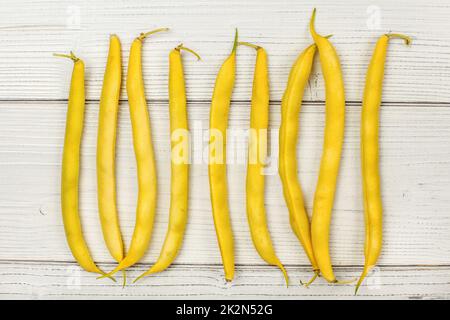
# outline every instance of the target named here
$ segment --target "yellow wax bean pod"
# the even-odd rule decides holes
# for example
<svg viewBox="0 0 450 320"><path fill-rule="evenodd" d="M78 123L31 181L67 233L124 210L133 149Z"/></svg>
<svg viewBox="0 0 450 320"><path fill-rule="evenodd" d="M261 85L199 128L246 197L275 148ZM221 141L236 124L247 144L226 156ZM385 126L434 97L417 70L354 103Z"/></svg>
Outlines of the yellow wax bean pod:
<svg viewBox="0 0 450 320"><path fill-rule="evenodd" d="M85 106L85 69L84 62L72 53L70 55L56 54L54 56L64 57L72 59L74 63L71 81L67 113L62 165L61 190L61 202L63 222L67 240L70 249L74 257L81 267L87 271L104 275L106 274L97 267L91 256L88 248L83 236L81 223L79 213L79 183L80 161L80 151L82 136Z"/></svg>
<svg viewBox="0 0 450 320"><path fill-rule="evenodd" d="M380 37L376 45L366 76L366 81L362 106L361 131L361 161L363 188L363 196L366 228L365 255L365 262L364 269L356 286L355 293L356 294L362 282L369 272L375 265L381 252L382 244L382 207L380 185L378 136L379 128L379 110L381 103L382 89L384 74L384 68L389 40L392 38L402 38L408 46L412 42L409 37L399 34L385 34Z"/></svg>
<svg viewBox="0 0 450 320"><path fill-rule="evenodd" d="M234 44L231 54L227 58L222 65L217 75L211 104L210 119L209 163L208 167L211 199L214 222L225 274L225 279L230 282L234 276L234 249L233 236L229 212L227 183L226 166L226 134L228 123L228 113L235 81L236 53L238 34L236 29Z"/></svg>
<svg viewBox="0 0 450 320"><path fill-rule="evenodd" d="M142 34L134 40L131 46L128 64L127 85L127 90L132 128L134 149L135 153L137 167L138 189L138 196L136 212L136 221L130 247L125 257L113 271L109 273L111 275L133 265L140 260L147 250L151 237L156 207L157 183L156 167L152 142L149 118L145 94L142 70L142 43L146 37L157 32L167 31L167 28L161 28Z"/></svg>
<svg viewBox="0 0 450 320"><path fill-rule="evenodd" d="M281 123L279 133L279 172L282 183L284 196L289 212L289 218L292 229L302 245L315 273L314 277L306 284L308 285L313 281L319 273L319 269L314 254L311 238L309 218L304 203L302 190L297 175L297 159L296 152L297 148L298 125L299 115L303 97L304 90L310 75L316 51L316 45L314 44L308 47L299 55L290 72L287 85L282 99L281 108Z"/></svg>
<svg viewBox="0 0 450 320"><path fill-rule="evenodd" d="M163 271L174 261L181 246L188 217L188 200L189 178L189 140L188 123L186 103L186 92L181 50L185 50L192 53L201 59L194 51L181 45L178 46L169 53L169 101L171 144L172 151L171 170L171 188L169 225L165 240L158 259L152 267L134 280L134 282L147 275Z"/></svg>
<svg viewBox="0 0 450 320"><path fill-rule="evenodd" d="M119 38L115 35L111 35L109 51L100 101L97 146L97 170L98 202L99 212L103 234L107 248L114 259L119 262L124 258L124 249L122 237L119 226L119 222L117 210L116 197L115 160L115 152L117 125L117 118L119 107L119 101L121 85L121 47Z"/></svg>
<svg viewBox="0 0 450 320"><path fill-rule="evenodd" d="M343 78L339 58L334 47L328 39L318 34L315 30L314 23L316 10L314 8L310 23L310 31L318 50L325 84L326 106L326 115L323 150L318 180L315 193L313 207L313 212L311 226L311 234L314 254L322 276L329 282L338 283L333 271L329 250L329 236L331 219L342 148L344 136L345 114L345 95Z"/></svg>
<svg viewBox="0 0 450 320"><path fill-rule="evenodd" d="M269 86L267 54L263 47L240 41L239 45L246 45L254 48L257 53L254 75L252 94L250 118L250 129L248 153L248 159L246 183L246 198L247 215L251 234L254 246L262 259L271 265L277 266L282 272L288 286L288 278L286 270L276 255L269 232L266 219L266 212L264 202L264 194L265 186L264 167L266 162L267 150L267 135L269 116Z"/></svg>

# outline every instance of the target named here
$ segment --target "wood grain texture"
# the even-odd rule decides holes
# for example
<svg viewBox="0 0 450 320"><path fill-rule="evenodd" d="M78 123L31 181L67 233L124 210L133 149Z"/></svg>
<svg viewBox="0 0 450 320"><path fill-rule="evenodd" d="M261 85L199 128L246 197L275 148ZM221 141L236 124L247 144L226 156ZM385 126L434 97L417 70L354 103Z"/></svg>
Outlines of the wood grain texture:
<svg viewBox="0 0 450 320"><path fill-rule="evenodd" d="M382 265L425 264L450 264L450 227L448 193L450 189L450 109L445 105L424 105L384 104L381 113L381 168L385 223L384 249L380 261ZM0 107L0 259L74 261L65 242L60 212L60 165L65 122L66 104L59 102L24 103L4 103ZM331 249L334 265L361 265L363 261L364 226L363 221L359 157L359 131L360 105L352 104L347 107L347 123L342 163L334 209L331 233ZM212 221L207 173L207 167L205 163L192 165L190 190L189 219L184 245L176 263L193 264L221 263ZM81 208L85 236L96 260L104 262L113 262L104 246L97 211L95 160L98 103L88 103L86 111L84 136L82 145ZM159 193L153 239L149 250L143 261L149 263L157 258L166 232L169 206L170 161L168 107L166 103L150 103L150 112L157 164ZM134 225L136 194L135 164L127 104L123 102L120 107L117 154L118 202L122 230L128 246ZM236 162L228 165L229 199L237 253L236 262L242 265L262 263L251 242L245 210L245 190L246 154L245 131L241 131L242 144L236 143ZM324 116L323 103L304 104L300 117L299 172L307 206L310 213L322 148ZM266 202L269 225L278 254L283 263L290 265L307 265L307 260L289 225L288 215L276 167L267 177ZM243 130L249 126L249 103L235 103L231 105L230 128ZM188 105L191 129L208 126L209 103L192 103ZM278 103L271 106L270 126L277 134L280 118ZM277 138L271 138L272 151L276 157ZM206 150L206 142L193 147ZM233 149L232 139L228 139L229 150Z"/></svg>
<svg viewBox="0 0 450 320"><path fill-rule="evenodd" d="M207 266L187 265L171 267L163 273L129 285L125 288L106 279L97 280L95 275L84 272L75 264L63 263L1 262L0 267L0 299L7 297L23 299L184 299L328 299L450 299L450 267L380 267L367 280L357 296L353 295L354 285L329 285L320 279L307 289L300 285L298 280L310 277L310 272L306 268L288 267L287 270L291 278L291 285L287 288L279 271L268 267L254 266L237 268L235 280L231 283L226 283L221 272L217 266ZM337 275L357 276L361 270L342 267L337 269ZM138 265L128 275L132 279L148 268L148 265ZM101 265L107 270L113 265Z"/></svg>
<svg viewBox="0 0 450 320"><path fill-rule="evenodd" d="M272 93L271 100L280 101L290 68L296 57L311 41L307 25L313 6L318 7L317 30L325 34L333 34L332 40L341 58L345 80L347 101L361 101L366 70L377 36L390 31L405 33L413 37L413 45L407 48L398 41L393 41L389 53L386 75L384 101L397 102L450 102L450 32L450 4L445 0L411 1L403 0L347 1L345 5L332 0L306 1L294 1L252 0L248 1L198 0L191 1L175 0L90 1L84 0L57 1L39 0L10 1L0 12L0 100L67 99L70 63L52 58L52 53L73 50L87 62L87 99L99 99L108 46L108 35L116 32L123 42L124 70L126 70L130 42L141 32L161 26L171 27L172 31L149 38L144 48L144 71L147 94L150 99L167 99L168 51L181 42L198 51L204 59L198 63L186 56L186 74L189 100L210 100L216 72L231 48L234 28L238 27L242 40L254 42L265 47L269 56ZM249 100L254 59L254 50L240 47L238 57L237 84L233 98L237 100ZM324 101L323 81L317 60L305 100Z"/></svg>
<svg viewBox="0 0 450 320"><path fill-rule="evenodd" d="M330 0L307 1L269 0L230 1L216 0L124 0L111 2L106 0L17 0L2 6L0 19L0 298L54 299L59 298L217 299L246 298L326 299L337 298L450 299L450 125L450 20L450 4L447 0L411 1L367 0L342 3ZM159 192L155 225L151 245L141 264L128 271L132 279L151 265L158 256L166 232L169 206L170 156L167 82L169 50L181 42L201 53L202 61L198 62L188 55L184 57L190 127L193 131L193 153L189 205L189 221L181 253L169 270L125 289L84 272L77 266L66 244L60 213L60 168L71 63L52 57L52 53L72 50L85 60L88 100L82 149L81 210L85 236L95 259L108 271L114 266L102 239L97 210L95 160L98 105L110 33L117 33L121 37L125 72L131 42L139 33L158 27L170 27L171 31L146 40L143 55L145 86L148 99L157 159ZM298 241L292 233L276 167L280 101L290 68L296 57L311 41L307 25L313 6L318 8L317 31L331 35L341 59L346 87L347 110L344 148L331 229L331 253L339 278L357 277L362 268L364 234L359 157L360 104L367 67L378 35L391 31L405 33L413 37L413 45L407 48L398 41L392 41L387 58L380 132L382 188L385 220L383 250L379 267L355 298L352 286L330 286L319 280L308 291L297 284L310 276L307 260ZM230 117L230 126L236 135L229 140L229 158L235 161L228 166L229 198L236 248L237 278L230 284L225 283L211 214L207 170L205 162L210 99L217 70L230 49L235 27L239 28L241 39L264 46L269 54L272 103L270 117L272 162L267 174L266 205L269 226L277 253L291 276L291 288L285 288L279 270L265 265L257 254L250 239L245 208L246 140L255 54L248 48L239 48L236 85ZM319 63L316 59L300 118L300 136L298 148L299 174L310 213L321 153L324 119L324 86ZM124 87L119 118L117 155L118 201L122 232L128 247L135 221L136 174L126 93Z"/></svg>

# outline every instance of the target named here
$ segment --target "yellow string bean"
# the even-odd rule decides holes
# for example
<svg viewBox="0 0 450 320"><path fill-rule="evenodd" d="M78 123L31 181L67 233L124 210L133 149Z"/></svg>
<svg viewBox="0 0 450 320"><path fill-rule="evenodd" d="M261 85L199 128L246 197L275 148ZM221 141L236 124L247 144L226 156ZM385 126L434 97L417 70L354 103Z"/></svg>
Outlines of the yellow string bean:
<svg viewBox="0 0 450 320"><path fill-rule="evenodd" d="M266 220L266 212L264 202L265 179L264 174L264 167L266 163L267 149L267 133L269 117L269 84L267 58L267 53L262 47L240 41L239 45L246 45L255 48L257 55L254 71L254 75L251 104L250 121L250 127L246 184L246 189L247 199L246 203L248 220L253 243L261 258L269 264L276 266L282 271L287 285L288 285L288 276L284 267L276 255L271 239Z"/></svg>
<svg viewBox="0 0 450 320"><path fill-rule="evenodd" d="M152 267L137 278L134 282L147 275L163 271L174 261L181 246L188 217L188 200L189 178L189 139L188 124L186 104L186 95L184 74L181 53L181 49L193 53L199 60L200 58L194 51L181 45L178 46L169 53L169 101L171 144L172 151L171 168L171 191L170 204L169 225L165 240L158 259Z"/></svg>
<svg viewBox="0 0 450 320"><path fill-rule="evenodd" d="M217 75L211 104L210 119L209 163L208 167L211 199L213 216L218 242L220 248L226 280L231 281L234 276L234 247L228 203L227 179L226 170L226 133L228 122L228 113L235 80L236 53L238 34L236 30L233 48L231 53L222 65Z"/></svg>
<svg viewBox="0 0 450 320"><path fill-rule="evenodd" d="M363 271L357 284L355 290L355 295L366 276L375 265L381 252L382 244L382 207L380 185L379 162L378 134L379 130L379 110L381 102L383 80L384 76L384 68L388 44L391 38L402 38L408 46L412 40L408 37L400 34L386 34L381 36L377 42L371 61L368 68L362 106L361 131L361 161L363 188L363 198L365 217L366 233L366 237L364 250L365 254L365 263Z"/></svg>
<svg viewBox="0 0 450 320"><path fill-rule="evenodd" d="M329 250L329 235L332 211L341 155L344 133L345 109L345 99L344 86L341 68L338 56L334 47L328 39L316 33L314 23L316 10L314 9L310 22L310 31L319 53L325 85L326 97L326 121L325 126L323 150L318 180L314 197L312 221L311 226L311 234L314 253L316 260L321 272L321 276L330 282L336 283L338 282L333 272Z"/></svg>

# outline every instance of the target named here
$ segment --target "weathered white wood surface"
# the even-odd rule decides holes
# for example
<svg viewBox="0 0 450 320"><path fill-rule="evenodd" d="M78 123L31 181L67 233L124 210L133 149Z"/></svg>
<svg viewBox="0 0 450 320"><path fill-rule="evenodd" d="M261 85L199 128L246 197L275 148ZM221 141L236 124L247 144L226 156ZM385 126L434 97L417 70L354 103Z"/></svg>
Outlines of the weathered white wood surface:
<svg viewBox="0 0 450 320"><path fill-rule="evenodd" d="M106 279L97 280L95 275L84 272L77 266L69 263L13 262L2 262L0 266L0 299L6 297L40 299L172 299L261 299L330 299L338 297L344 299L450 299L450 269L446 267L383 267L377 268L355 298L353 285L345 285L333 286L321 281L307 288L300 285L299 280L309 278L311 274L306 267L287 267L291 280L291 285L287 289L280 271L259 266L249 266L237 267L236 279L231 283L226 283L218 266L178 265L170 268L160 275L147 278L134 284L130 284L125 288ZM337 276L354 277L359 276L359 269L340 267L336 269ZM127 274L133 279L150 266L140 264ZM106 269L110 268L114 265L100 265Z"/></svg>
<svg viewBox="0 0 450 320"><path fill-rule="evenodd" d="M332 258L339 276L346 278L357 276L363 263L364 227L361 200L359 153L359 129L360 103L366 70L377 36L388 31L410 34L415 40L410 48L394 40L389 50L381 119L381 160L383 199L385 210L385 237L379 272L370 279L358 298L450 298L450 101L450 21L450 4L446 1L350 1L344 5L330 0L313 2L259 0L241 1L67 1L21 0L2 5L0 16L0 298L185 298L353 298L351 286L330 286L319 280L308 290L298 287L298 280L309 277L306 257L291 230L277 172L267 176L266 204L270 229L279 258L288 266L293 286L286 290L279 271L265 265L254 250L248 230L245 208L245 143L237 148L242 156L237 163L229 164L230 204L236 244L237 279L231 284L225 284L211 215L206 164L196 161L191 170L190 217L183 248L174 266L164 273L125 289L81 271L74 263L65 241L60 213L60 165L71 62L52 58L51 53L73 50L86 61L88 99L82 155L81 206L85 235L94 257L108 270L114 267L102 239L97 213L95 159L98 101L110 33L118 33L122 39L125 71L130 42L139 32L167 25L173 30L148 40L144 50L144 73L157 158L159 191L157 215L151 245L141 265L129 271L132 278L145 269L157 258L166 231L169 201L169 144L167 98L167 55L170 49L181 41L201 53L203 61L197 62L186 54L185 65L191 128L207 129L210 97L217 69L231 47L234 27L238 27L243 40L257 42L269 51L271 79L271 127L276 132L280 120L279 103L291 64L299 52L311 42L306 23L314 5L318 8L317 29L324 34L334 33L333 41L342 59L348 104L346 135L331 235ZM299 149L299 173L310 212L323 139L324 96L321 72L317 62L301 110ZM125 92L122 97L117 155L118 197L122 231L128 244L133 230L136 193L135 165ZM230 118L230 128L245 130L248 126L254 51L240 47L236 87ZM195 147L204 148L206 143L196 143ZM272 150L278 150L273 136Z"/></svg>
<svg viewBox="0 0 450 320"><path fill-rule="evenodd" d="M37 0L9 1L0 13L0 99L66 99L69 65L52 57L52 53L73 50L87 62L88 99L98 99L102 81L109 33L117 33L122 39L125 68L131 41L141 32L161 26L172 27L170 33L157 35L146 41L144 52L145 81L148 95L150 99L167 99L166 87L169 49L182 42L201 53L203 61L197 63L191 58L186 59L186 75L190 99L210 99L215 76L220 63L231 49L234 29L239 28L242 40L255 42L265 47L269 53L273 100L280 100L290 68L295 58L311 41L307 25L314 5L318 8L317 31L326 34L333 34L333 41L341 57L346 86L347 100L360 102L366 69L377 37L389 31L406 33L413 37L413 46L407 47L394 40L390 50L386 74L385 101L421 101L450 102L450 92L447 85L450 81L450 4L446 0L414 1L402 0L348 1L344 4L333 0L309 1L280 1L268 0L228 1L221 0L167 1L127 0L117 1L99 0L95 1L81 0L59 1ZM239 48L237 85L233 99L246 101L250 95L254 52L248 48ZM323 83L319 68L314 69L310 89L305 96L305 100L324 100Z"/></svg>

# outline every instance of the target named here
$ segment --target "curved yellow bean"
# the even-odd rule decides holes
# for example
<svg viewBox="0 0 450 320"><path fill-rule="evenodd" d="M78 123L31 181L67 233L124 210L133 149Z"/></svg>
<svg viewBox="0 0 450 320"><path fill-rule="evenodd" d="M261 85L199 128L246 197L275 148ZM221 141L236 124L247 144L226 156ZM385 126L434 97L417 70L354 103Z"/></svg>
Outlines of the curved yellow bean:
<svg viewBox="0 0 450 320"><path fill-rule="evenodd" d="M288 277L285 269L275 253L268 228L266 218L266 212L264 204L264 192L265 186L264 167L266 162L267 150L267 135L269 112L269 85L267 59L266 51L261 47L245 43L239 43L254 47L257 52L253 83L252 96L250 119L250 128L247 173L246 181L247 207L247 215L251 234L254 245L261 258L271 265L277 266L283 273L287 286L288 284Z"/></svg>
<svg viewBox="0 0 450 320"><path fill-rule="evenodd" d="M108 274L111 275L119 271L131 266L140 260L148 247L152 232L156 205L157 181L156 168L152 143L148 109L146 101L142 71L141 53L143 40L148 36L154 33L169 30L166 28L151 31L141 35L134 40L132 44L128 63L127 88L133 136L133 141L137 167L138 187L138 197L136 213L136 221L130 247L125 257L113 271Z"/></svg>
<svg viewBox="0 0 450 320"><path fill-rule="evenodd" d="M226 133L228 121L228 113L235 80L236 53L238 33L236 29L234 45L231 53L222 65L217 75L216 81L212 98L210 116L209 164L208 165L210 189L213 216L218 242L220 248L226 280L231 281L234 276L234 245L229 212L228 201L226 166Z"/></svg>
<svg viewBox="0 0 450 320"><path fill-rule="evenodd" d="M320 168L319 176L314 199L311 232L314 254L322 276L329 282L338 283L333 272L329 250L329 235L331 218L342 147L344 135L345 109L345 99L343 78L338 56L333 46L328 39L317 34L314 27L315 14L316 10L314 8L310 23L310 31L318 50L325 84L326 96L326 118L323 151Z"/></svg>
<svg viewBox="0 0 450 320"><path fill-rule="evenodd" d="M115 35L111 35L109 51L100 101L97 147L97 171L98 201L99 213L104 239L108 249L113 258L119 263L124 257L124 249L122 237L119 226L119 221L117 212L116 197L115 159L116 132L120 93L121 87L121 47L119 38Z"/></svg>
<svg viewBox="0 0 450 320"><path fill-rule="evenodd" d="M169 224L165 240L158 259L152 267L134 280L134 282L147 275L159 272L165 270L174 260L181 246L188 217L188 199L189 177L189 138L186 99L185 83L182 59L180 51L185 49L200 58L197 54L191 50L181 45L171 51L169 57L169 100L170 122L172 156L171 167L171 188Z"/></svg>
<svg viewBox="0 0 450 320"><path fill-rule="evenodd" d="M74 61L68 105L63 153L61 187L61 202L63 222L67 240L70 249L74 257L81 267L87 271L106 275L103 271L99 269L93 260L83 236L81 223L79 213L79 192L80 148L82 136L85 105L85 79L84 62L72 53L70 55L54 54L57 56L70 58Z"/></svg>
<svg viewBox="0 0 450 320"><path fill-rule="evenodd" d="M284 196L289 210L290 224L295 234L300 241L316 275L320 271L314 255L311 238L309 217L306 211L301 188L297 175L297 161L296 152L298 129L298 120L305 86L309 78L311 71L314 57L316 50L316 45L313 44L307 48L299 55L292 68L289 77L286 89L283 96L281 106L282 110L281 115L281 123L279 135L279 172L283 187Z"/></svg>
<svg viewBox="0 0 450 320"><path fill-rule="evenodd" d="M363 182L363 195L366 229L365 254L365 262L364 269L356 286L355 295L366 276L375 265L381 252L382 242L382 207L380 187L379 162L378 137L379 127L379 110L381 102L383 80L384 76L384 68L388 44L390 38L402 38L408 46L412 40L409 37L398 34L385 34L380 37L376 45L367 73L362 108L361 131L361 162Z"/></svg>

